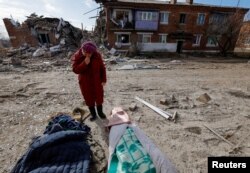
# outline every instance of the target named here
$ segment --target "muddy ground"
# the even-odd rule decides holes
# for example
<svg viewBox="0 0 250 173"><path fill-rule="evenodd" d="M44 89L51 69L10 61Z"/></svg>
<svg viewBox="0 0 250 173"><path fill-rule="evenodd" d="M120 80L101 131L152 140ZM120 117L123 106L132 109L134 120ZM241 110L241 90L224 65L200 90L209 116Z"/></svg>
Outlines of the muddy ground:
<svg viewBox="0 0 250 173"><path fill-rule="evenodd" d="M172 162L180 173L186 172L190 173L207 172L207 157L212 156L250 156L250 64L248 59L238 59L234 58L226 59L210 57L195 57L175 58L168 57L157 59L140 59L121 62L117 64L106 62L108 82L105 88L105 96L104 111L108 115L113 107L120 106L124 108L130 116L133 122L137 124ZM0 172L9 172L16 162L24 153L27 149L32 137L42 135L47 123L49 116L59 112L71 112L76 107L84 107L77 80L77 76L71 71L69 59L63 56L49 58L30 58L22 60L22 66L11 66L9 58L4 58L0 66L0 122L1 126L0 133ZM108 146L105 140L104 133L100 126L100 120L91 123L88 119L84 122L91 127L93 136L100 145L107 155ZM176 122L167 120L136 100L136 96L170 113L177 111L178 117ZM149 65L154 65L160 67L149 69L116 70L126 64ZM197 100L198 97L206 93L212 99L206 103ZM230 144L222 140L207 128L208 127L212 129L230 142ZM134 103L138 108L132 111L129 109ZM95 151L98 156L105 157L101 151ZM102 163L107 161L104 157ZM165 105L161 103L165 101Z"/></svg>

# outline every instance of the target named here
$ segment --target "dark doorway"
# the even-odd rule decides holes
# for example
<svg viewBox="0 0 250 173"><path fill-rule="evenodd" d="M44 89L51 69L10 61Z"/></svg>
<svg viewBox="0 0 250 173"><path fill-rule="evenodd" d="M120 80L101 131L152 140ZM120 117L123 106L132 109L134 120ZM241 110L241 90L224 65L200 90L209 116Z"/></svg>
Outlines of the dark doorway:
<svg viewBox="0 0 250 173"><path fill-rule="evenodd" d="M182 51L183 41L177 41L177 48L176 52L179 53L183 52Z"/></svg>
<svg viewBox="0 0 250 173"><path fill-rule="evenodd" d="M39 34L38 37L39 42L42 44L49 44L50 42L50 40L48 34Z"/></svg>

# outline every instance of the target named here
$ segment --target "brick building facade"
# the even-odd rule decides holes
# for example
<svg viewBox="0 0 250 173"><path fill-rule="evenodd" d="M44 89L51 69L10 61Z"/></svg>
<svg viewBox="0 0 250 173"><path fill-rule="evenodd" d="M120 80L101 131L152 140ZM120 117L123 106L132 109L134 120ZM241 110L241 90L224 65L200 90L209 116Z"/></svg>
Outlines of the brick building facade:
<svg viewBox="0 0 250 173"><path fill-rule="evenodd" d="M27 25L28 24L24 23L22 25L17 22L13 21L13 19L5 18L3 20L7 31L10 39L11 45L14 47L18 47L24 44L25 43L30 44L28 45L34 46L38 45L38 40L35 38L30 34L30 30Z"/></svg>
<svg viewBox="0 0 250 173"><path fill-rule="evenodd" d="M79 47L82 37L83 37L82 32L79 28L76 28L69 23L70 22L65 21L61 18L62 19L54 18L50 18L44 17L46 18L35 16L30 17L21 24L17 22L12 19L6 18L3 19L5 26L9 36L12 47L19 47L25 44L27 44L34 47L42 45L51 46L56 45L61 43L70 47Z"/></svg>
<svg viewBox="0 0 250 173"><path fill-rule="evenodd" d="M169 52L208 51L218 51L218 46L207 35L207 29L211 22L211 20L215 20L220 21L224 17L234 13L238 11L241 16L242 21L247 10L248 9L242 9L227 7L212 6L193 3L193 0L188 0L184 3L177 2L176 0L167 1L127 0L121 0L109 1L105 1L95 1L103 4L104 8L104 15L100 17L106 20L105 27L101 32L105 32L105 37L104 41L108 44L109 47L113 47L121 51L127 51L131 46L135 46L142 51L162 51ZM233 50L236 40L235 40L230 50Z"/></svg>

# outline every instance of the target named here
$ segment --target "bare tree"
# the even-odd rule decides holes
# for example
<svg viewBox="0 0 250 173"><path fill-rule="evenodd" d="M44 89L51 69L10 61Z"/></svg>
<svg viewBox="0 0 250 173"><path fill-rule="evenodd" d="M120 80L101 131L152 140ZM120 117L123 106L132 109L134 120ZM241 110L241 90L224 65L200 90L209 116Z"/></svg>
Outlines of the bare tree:
<svg viewBox="0 0 250 173"><path fill-rule="evenodd" d="M218 46L219 48L220 53L224 56L226 56L229 51L233 49L237 40L243 21L244 15L245 13L237 9L235 13L222 13L218 14L218 13L212 15L210 19L210 23L206 31L206 34L208 38L212 41L214 45Z"/></svg>

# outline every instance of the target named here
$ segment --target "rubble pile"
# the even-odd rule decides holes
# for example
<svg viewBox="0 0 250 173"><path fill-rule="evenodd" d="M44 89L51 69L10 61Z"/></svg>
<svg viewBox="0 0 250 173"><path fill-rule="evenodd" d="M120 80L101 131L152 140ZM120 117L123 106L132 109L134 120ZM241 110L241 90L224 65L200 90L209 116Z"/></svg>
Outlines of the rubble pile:
<svg viewBox="0 0 250 173"><path fill-rule="evenodd" d="M61 44L65 44L66 46L75 48L80 46L81 42L81 40L83 37L81 30L73 26L68 22L63 20L64 19L52 18L34 17L30 17L24 22L26 22L29 28L31 28L32 33L35 37L36 36L38 31L51 31L55 33L55 38L59 40Z"/></svg>

